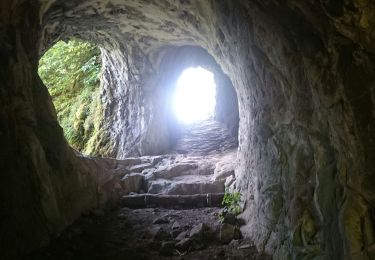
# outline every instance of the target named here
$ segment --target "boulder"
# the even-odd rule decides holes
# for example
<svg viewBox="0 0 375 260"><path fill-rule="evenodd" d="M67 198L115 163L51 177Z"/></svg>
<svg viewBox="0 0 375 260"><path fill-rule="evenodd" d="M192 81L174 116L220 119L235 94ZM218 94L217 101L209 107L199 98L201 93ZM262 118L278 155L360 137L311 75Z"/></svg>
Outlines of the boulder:
<svg viewBox="0 0 375 260"><path fill-rule="evenodd" d="M153 221L153 224L166 224L170 222L168 218L166 217L160 217L156 219Z"/></svg>
<svg viewBox="0 0 375 260"><path fill-rule="evenodd" d="M244 249L249 249L253 247L251 244L244 244L240 246L236 249L241 249L239 250Z"/></svg>
<svg viewBox="0 0 375 260"><path fill-rule="evenodd" d="M172 255L175 248L175 243L172 241L163 241L160 248L160 253L165 256L169 256Z"/></svg>
<svg viewBox="0 0 375 260"><path fill-rule="evenodd" d="M172 226L173 231L174 230L177 230L181 228L181 225L176 221L175 221Z"/></svg>
<svg viewBox="0 0 375 260"><path fill-rule="evenodd" d="M232 175L234 175L234 169L219 168L215 168L214 173L214 179L217 180L224 180L228 177Z"/></svg>
<svg viewBox="0 0 375 260"><path fill-rule="evenodd" d="M187 231L182 231L184 232L179 233L175 239L176 241L180 241L186 238L189 232Z"/></svg>
<svg viewBox="0 0 375 260"><path fill-rule="evenodd" d="M200 239L206 237L208 232L210 231L209 227L205 224L204 223L200 223L192 228L189 234L189 237L192 238Z"/></svg>
<svg viewBox="0 0 375 260"><path fill-rule="evenodd" d="M241 234L239 230L236 226L229 224L224 223L220 228L219 237L219 241L224 244L228 244L230 242L234 239L239 239L241 238Z"/></svg>
<svg viewBox="0 0 375 260"><path fill-rule="evenodd" d="M217 180L224 180L228 178L230 176L234 175L235 164L236 160L236 154L234 153L232 153L230 154L221 160L217 163L216 162L214 173L214 179Z"/></svg>
<svg viewBox="0 0 375 260"><path fill-rule="evenodd" d="M235 225L237 222L236 216L235 215L231 213L227 213L227 215L226 213L222 222L226 224L228 224Z"/></svg>
<svg viewBox="0 0 375 260"><path fill-rule="evenodd" d="M230 175L230 176L226 178L225 183L225 187L228 187L232 185L236 179L234 176L235 175Z"/></svg>
<svg viewBox="0 0 375 260"><path fill-rule="evenodd" d="M149 234L150 234L153 240L161 241L162 240L170 240L170 234L168 234L164 228L157 226L155 227L154 227L149 230Z"/></svg>
<svg viewBox="0 0 375 260"><path fill-rule="evenodd" d="M138 173L131 173L127 175L126 175L122 178L121 183L123 190L125 194L130 194L128 193L133 192L137 193L142 189L144 177L142 174Z"/></svg>
<svg viewBox="0 0 375 260"><path fill-rule="evenodd" d="M177 248L182 251L185 251L192 245L193 241L191 238L184 238L175 245L176 247Z"/></svg>
<svg viewBox="0 0 375 260"><path fill-rule="evenodd" d="M206 178L202 177L195 176L190 179L187 178L182 180L177 181L173 181L161 180L151 182L148 191L148 193L154 194L183 195L203 194L212 193L224 193L225 189L223 181L211 181Z"/></svg>
<svg viewBox="0 0 375 260"><path fill-rule="evenodd" d="M129 171L139 173L141 173L143 170L152 168L153 166L152 164L148 163L144 163L140 164L134 165L129 168Z"/></svg>
<svg viewBox="0 0 375 260"><path fill-rule="evenodd" d="M152 172L152 174L147 177L148 180L152 180L160 178L167 179L169 179L183 175L187 175L191 174L194 170L198 168L198 165L195 163L176 163L164 167L160 167L160 168Z"/></svg>

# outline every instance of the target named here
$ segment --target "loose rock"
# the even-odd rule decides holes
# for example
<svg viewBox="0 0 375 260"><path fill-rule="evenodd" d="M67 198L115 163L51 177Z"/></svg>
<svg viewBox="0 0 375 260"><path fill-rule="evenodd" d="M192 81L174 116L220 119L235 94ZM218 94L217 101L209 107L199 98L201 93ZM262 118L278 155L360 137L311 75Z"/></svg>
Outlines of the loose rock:
<svg viewBox="0 0 375 260"><path fill-rule="evenodd" d="M168 218L166 217L162 217L155 219L153 222L153 224L166 224L170 222Z"/></svg>
<svg viewBox="0 0 375 260"><path fill-rule="evenodd" d="M189 234L189 237L192 238L203 238L205 234L205 232L209 231L209 230L208 226L203 223L200 223L192 228Z"/></svg>
<svg viewBox="0 0 375 260"><path fill-rule="evenodd" d="M193 240L190 238L185 238L183 239L179 242L176 244L176 247L180 250L184 251L188 249L192 244Z"/></svg>
<svg viewBox="0 0 375 260"><path fill-rule="evenodd" d="M233 225L224 223L220 228L219 237L220 242L225 244L229 243L232 239L239 239L241 236L239 229Z"/></svg>
<svg viewBox="0 0 375 260"><path fill-rule="evenodd" d="M173 251L175 247L175 243L172 241L163 241L161 245L160 253L163 255L167 256L168 255L172 255L173 253Z"/></svg>
<svg viewBox="0 0 375 260"><path fill-rule="evenodd" d="M180 233L175 239L176 241L180 241L187 237L188 233L188 231L184 231Z"/></svg>
<svg viewBox="0 0 375 260"><path fill-rule="evenodd" d="M128 193L133 192L137 193L141 190L143 183L144 178L142 174L138 173L133 173L126 175L122 178L121 183L123 190L123 192L126 194L130 194Z"/></svg>

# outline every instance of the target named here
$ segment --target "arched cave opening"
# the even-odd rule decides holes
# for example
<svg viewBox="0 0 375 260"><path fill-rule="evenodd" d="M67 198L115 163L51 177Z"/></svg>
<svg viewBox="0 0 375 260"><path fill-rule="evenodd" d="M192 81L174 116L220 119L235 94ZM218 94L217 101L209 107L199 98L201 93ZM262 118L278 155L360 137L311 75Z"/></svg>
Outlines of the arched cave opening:
<svg viewBox="0 0 375 260"><path fill-rule="evenodd" d="M160 140L164 140L166 149L157 149L161 152L172 150L183 153L187 153L194 150L198 151L199 149L189 148L188 142L181 148L179 141L190 135L192 142L194 138L193 132L198 133L194 130L203 130L201 135L195 135L197 142L201 141L201 147L204 147L205 141L210 139L215 140L215 137L209 134L210 130L218 133L215 145L211 146L212 150L224 150L229 147L233 148L237 147L238 141L239 117L237 94L229 77L223 72L222 68L210 54L204 48L196 46L169 46L158 51L153 57L159 62L157 72L152 76L155 81L152 81L154 85L150 91L151 100L158 96L157 102L153 101L148 103L153 105L150 113L155 120L149 123L150 126L157 125L158 133L148 140L148 145L154 140L158 140L160 148ZM199 71L210 71L209 77L211 84L211 101L207 100L202 91L206 86L199 87L198 81L194 87L186 83L186 92L197 87L197 91L192 98L191 104L197 109L200 98L203 105L211 104L210 118L200 124L183 124L176 115L175 110L176 101L175 96L181 77L186 70L188 71L192 68ZM188 93L183 94L181 103L188 102ZM189 107L186 112L189 114L191 112ZM225 139L230 140L228 143L222 141ZM202 110L195 110L199 113ZM223 133L222 138L218 137ZM207 151L211 148L207 146ZM151 127L152 130L157 127ZM164 122L161 124L156 122ZM196 144L196 148L200 146Z"/></svg>
<svg viewBox="0 0 375 260"><path fill-rule="evenodd" d="M372 259L375 255L375 174L375 122L374 118L375 46L375 6L373 1L279 1L241 0L121 1L65 0L45 1L3 0L0 4L0 158L0 252L3 259L113 258L150 259L177 257L205 259L243 258L268 258L255 252L265 252L277 259ZM36 73L41 52L60 40L67 40L73 36L101 45L102 63L99 122L92 148L94 157L77 154L69 147L56 117L48 90ZM211 154L168 153L181 135L169 108L171 90L182 70L191 66L201 66L214 72L232 87L220 97L220 85L217 86L217 104L224 104L216 119L227 127L239 146L229 153ZM220 205L223 200L237 217L224 219L219 210L206 206ZM182 206L178 209L164 209L172 204ZM198 217L200 223L193 226L190 221ZM50 242L52 246L36 251ZM225 187L231 188L229 192L223 193Z"/></svg>
<svg viewBox="0 0 375 260"><path fill-rule="evenodd" d="M190 124L199 123L199 121L208 120L212 120L214 116L214 112L216 103L216 85L213 73L200 67L195 68L191 67L184 70L179 77L173 94L173 106L172 108L177 121L181 124Z"/></svg>
<svg viewBox="0 0 375 260"><path fill-rule="evenodd" d="M170 129L174 138L171 142L172 148L179 153L188 153L193 151L197 152L201 149L207 153L214 151L224 151L231 148L236 148L238 144L238 125L239 121L238 110L238 102L236 93L231 82L216 63L212 63L216 66L207 66L207 69L200 67L188 67L183 69L172 89L173 92L171 106L173 116L172 121L174 126ZM197 48L190 48L191 52L197 51L204 57L206 54L210 61L212 57L204 51ZM214 68L213 72L209 70Z"/></svg>
<svg viewBox="0 0 375 260"><path fill-rule="evenodd" d="M98 127L98 123L97 116L100 112L100 85L101 55L99 47L92 43L85 41L71 38L68 42L60 41L56 43L43 54L39 61L38 74L51 95L52 101L56 110L58 122L63 129L65 137L71 147L83 154L91 155L94 153L93 148Z"/></svg>

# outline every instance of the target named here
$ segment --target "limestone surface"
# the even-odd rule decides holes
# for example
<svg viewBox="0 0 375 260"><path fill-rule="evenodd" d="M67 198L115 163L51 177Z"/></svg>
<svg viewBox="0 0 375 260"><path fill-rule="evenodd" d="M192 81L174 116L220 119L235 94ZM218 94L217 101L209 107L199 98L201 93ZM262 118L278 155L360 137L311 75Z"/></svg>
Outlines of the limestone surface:
<svg viewBox="0 0 375 260"><path fill-rule="evenodd" d="M169 94L181 71L188 66L202 65L215 70L218 78L225 77L235 93L219 92L229 99L220 110L228 113L215 116L236 133L238 121L238 153L235 169L236 189L244 198L244 211L241 216L247 222L241 229L243 235L277 259L370 259L375 257L375 170L375 2L370 0L326 0L322 1L272 0L166 0L160 1L136 0L2 0L0 4L0 213L0 251L4 259L17 259L47 244L52 236L60 233L83 214L95 209L115 205L121 196L120 180L126 173L129 162L125 157L162 154L173 147L181 133L169 111ZM50 95L37 74L38 59L54 42L75 37L98 43L102 49L104 66L101 87L102 113L96 127L103 130L97 137L95 149L102 155L118 159L83 157L70 149L58 124ZM238 120L233 105L238 104Z"/></svg>

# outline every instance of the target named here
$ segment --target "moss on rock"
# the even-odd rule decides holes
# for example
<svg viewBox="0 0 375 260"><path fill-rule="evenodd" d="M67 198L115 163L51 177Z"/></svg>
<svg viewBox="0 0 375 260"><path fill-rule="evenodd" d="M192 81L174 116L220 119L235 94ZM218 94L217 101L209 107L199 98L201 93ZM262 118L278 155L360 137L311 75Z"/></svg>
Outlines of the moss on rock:
<svg viewBox="0 0 375 260"><path fill-rule="evenodd" d="M99 128L93 125L98 122L97 117L100 111L99 88L100 83L99 80L101 65L100 49L96 46L90 43L77 40L71 40L66 43L61 41L56 43L53 47L48 50L40 60L38 73L47 87L52 97L58 116L58 120L64 131L64 135L71 146L77 150L84 153L92 151L88 148L89 140L98 134L94 132Z"/></svg>

